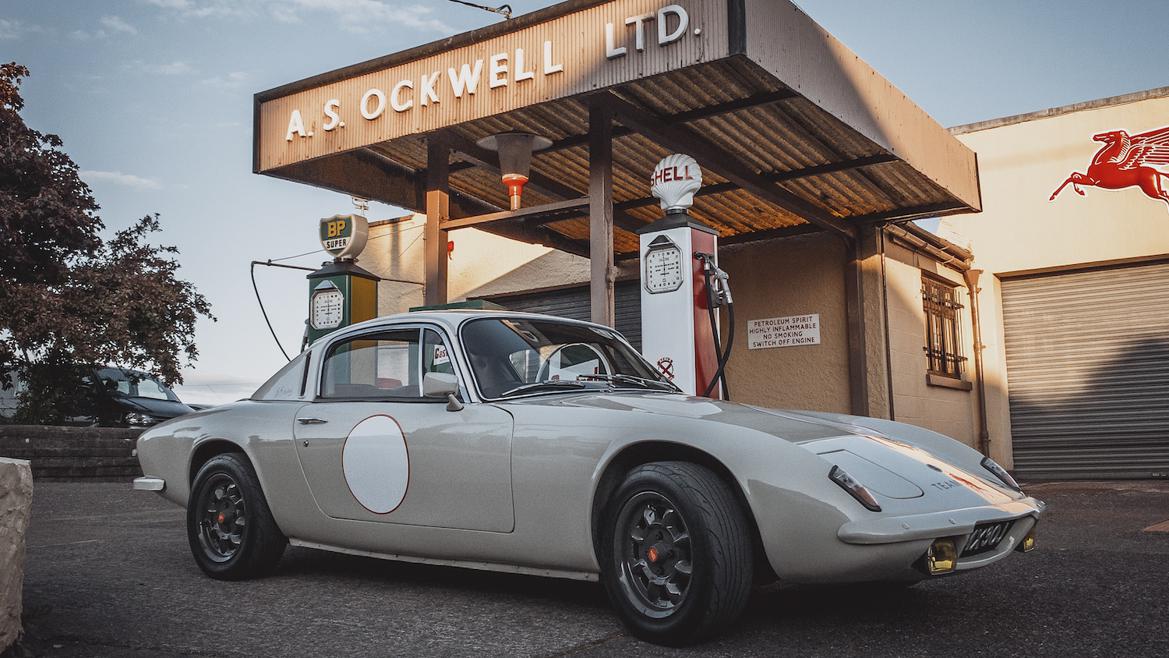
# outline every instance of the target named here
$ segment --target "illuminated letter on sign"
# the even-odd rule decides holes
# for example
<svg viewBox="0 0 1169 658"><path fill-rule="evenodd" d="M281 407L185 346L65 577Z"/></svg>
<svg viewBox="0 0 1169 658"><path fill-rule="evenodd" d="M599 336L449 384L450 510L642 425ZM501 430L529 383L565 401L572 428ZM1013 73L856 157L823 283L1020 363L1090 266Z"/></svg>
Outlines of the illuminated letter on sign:
<svg viewBox="0 0 1169 658"><path fill-rule="evenodd" d="M407 79L399 81L392 89L390 99L390 103L393 110L400 113L409 110L413 105L413 100L411 99L404 102L400 101L399 96L403 88L414 89L413 82Z"/></svg>
<svg viewBox="0 0 1169 658"><path fill-rule="evenodd" d="M526 80L534 79L536 73L532 70L524 71L524 52L522 48L517 48L515 51L515 72L513 78L517 83Z"/></svg>
<svg viewBox="0 0 1169 658"><path fill-rule="evenodd" d="M476 90L482 70L483 60L478 58L474 64L474 68L467 64L463 64L457 72L455 68L449 68L447 72L451 85L452 90L456 98L461 98L465 90L468 94L474 94Z"/></svg>
<svg viewBox="0 0 1169 658"><path fill-rule="evenodd" d="M686 11L678 5L669 5L659 10L657 19L658 35L658 45L664 45L677 41L685 33L688 26L688 15ZM668 21L667 17L670 13L678 16L678 24L675 30L667 35L667 25Z"/></svg>
<svg viewBox="0 0 1169 658"><path fill-rule="evenodd" d="M562 63L558 64L553 63L553 46L552 41L548 40L543 43L543 72L545 76L565 71Z"/></svg>
<svg viewBox="0 0 1169 658"><path fill-rule="evenodd" d="M437 103L440 101L436 91L435 86L441 73L440 71L435 71L432 75L422 74L420 80L421 85L420 102L420 106L427 106L430 102Z"/></svg>
<svg viewBox="0 0 1169 658"><path fill-rule="evenodd" d="M622 46L619 47L615 46L614 27L614 23L605 23L605 36L606 58L613 59L626 55L627 51L626 47Z"/></svg>
<svg viewBox="0 0 1169 658"><path fill-rule="evenodd" d="M330 99L325 103L324 112L328 120L322 127L324 131L331 131L338 127L343 127L344 123L335 110L339 107L340 103L339 99Z"/></svg>
<svg viewBox="0 0 1169 658"><path fill-rule="evenodd" d="M627 26L632 24L636 24L635 37L635 49L639 52L645 51L645 37L644 22L655 20L653 14L644 14L646 15L632 16L626 19L625 24Z"/></svg>
<svg viewBox="0 0 1169 658"><path fill-rule="evenodd" d="M508 72L508 55L505 53L499 53L490 57L489 64L489 88L504 87L508 85L508 80L507 76Z"/></svg>
<svg viewBox="0 0 1169 658"><path fill-rule="evenodd" d="M379 117L384 111L386 103L385 93L376 88L371 88L365 92L360 102L361 113L364 118L368 120L373 120ZM370 98L377 98L377 103L374 109L369 110L369 102Z"/></svg>
<svg viewBox="0 0 1169 658"><path fill-rule="evenodd" d="M309 136L304 127L303 120L299 111L294 109L291 113L287 131L286 134L286 141L292 141L294 133L303 138Z"/></svg>

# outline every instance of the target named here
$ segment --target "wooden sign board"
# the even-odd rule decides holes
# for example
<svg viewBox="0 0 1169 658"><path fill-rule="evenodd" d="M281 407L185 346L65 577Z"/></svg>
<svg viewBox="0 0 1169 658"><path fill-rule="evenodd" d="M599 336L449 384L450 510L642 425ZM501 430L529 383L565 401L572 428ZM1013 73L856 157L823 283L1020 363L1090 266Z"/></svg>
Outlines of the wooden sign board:
<svg viewBox="0 0 1169 658"><path fill-rule="evenodd" d="M612 86L640 78L728 56L728 8L725 0L680 0L671 4L658 0L616 0L586 8L490 38L275 97L269 92L258 95L258 172L328 155Z"/></svg>

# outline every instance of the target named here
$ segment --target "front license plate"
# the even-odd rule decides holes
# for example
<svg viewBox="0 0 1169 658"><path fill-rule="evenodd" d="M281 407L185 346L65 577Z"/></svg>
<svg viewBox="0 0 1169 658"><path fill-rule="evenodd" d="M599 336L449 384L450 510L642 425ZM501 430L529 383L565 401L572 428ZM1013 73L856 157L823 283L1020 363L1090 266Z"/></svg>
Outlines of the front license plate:
<svg viewBox="0 0 1169 658"><path fill-rule="evenodd" d="M964 557L975 555L994 550L1007 535L1012 524L1011 520L1003 522L977 524L960 556Z"/></svg>

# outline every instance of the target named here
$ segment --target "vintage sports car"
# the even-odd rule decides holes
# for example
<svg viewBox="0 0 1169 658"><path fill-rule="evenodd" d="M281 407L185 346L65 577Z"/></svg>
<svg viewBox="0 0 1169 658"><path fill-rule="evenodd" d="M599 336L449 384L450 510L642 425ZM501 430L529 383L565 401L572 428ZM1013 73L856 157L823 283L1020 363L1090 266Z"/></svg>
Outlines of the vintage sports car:
<svg viewBox="0 0 1169 658"><path fill-rule="evenodd" d="M183 416L146 431L137 442L144 476L134 483L186 507L189 543L197 564L214 579L241 579L263 574L277 562L287 544L390 559L602 581L625 624L639 637L673 646L698 641L728 626L743 610L756 583L910 582L987 566L1016 551L1030 550L1043 503L1024 495L1007 471L961 443L921 428L873 418L767 409L683 395L611 328L584 322L507 312L419 312L376 319L333 332L290 362L246 400Z"/></svg>

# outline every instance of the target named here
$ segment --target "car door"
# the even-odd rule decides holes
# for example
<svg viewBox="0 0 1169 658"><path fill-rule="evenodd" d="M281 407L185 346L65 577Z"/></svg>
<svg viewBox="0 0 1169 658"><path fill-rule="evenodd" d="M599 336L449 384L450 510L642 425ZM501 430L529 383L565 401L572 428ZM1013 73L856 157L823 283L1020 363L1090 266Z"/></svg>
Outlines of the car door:
<svg viewBox="0 0 1169 658"><path fill-rule="evenodd" d="M461 376L449 343L438 327L422 324L390 327L340 338L327 345L316 377L316 398L298 409L295 424L296 449L307 483L321 511L333 518L510 533L514 526L511 478L512 417L506 412L490 404L469 403L457 411L448 411L446 399L423 399L421 384L425 372L444 372Z"/></svg>

